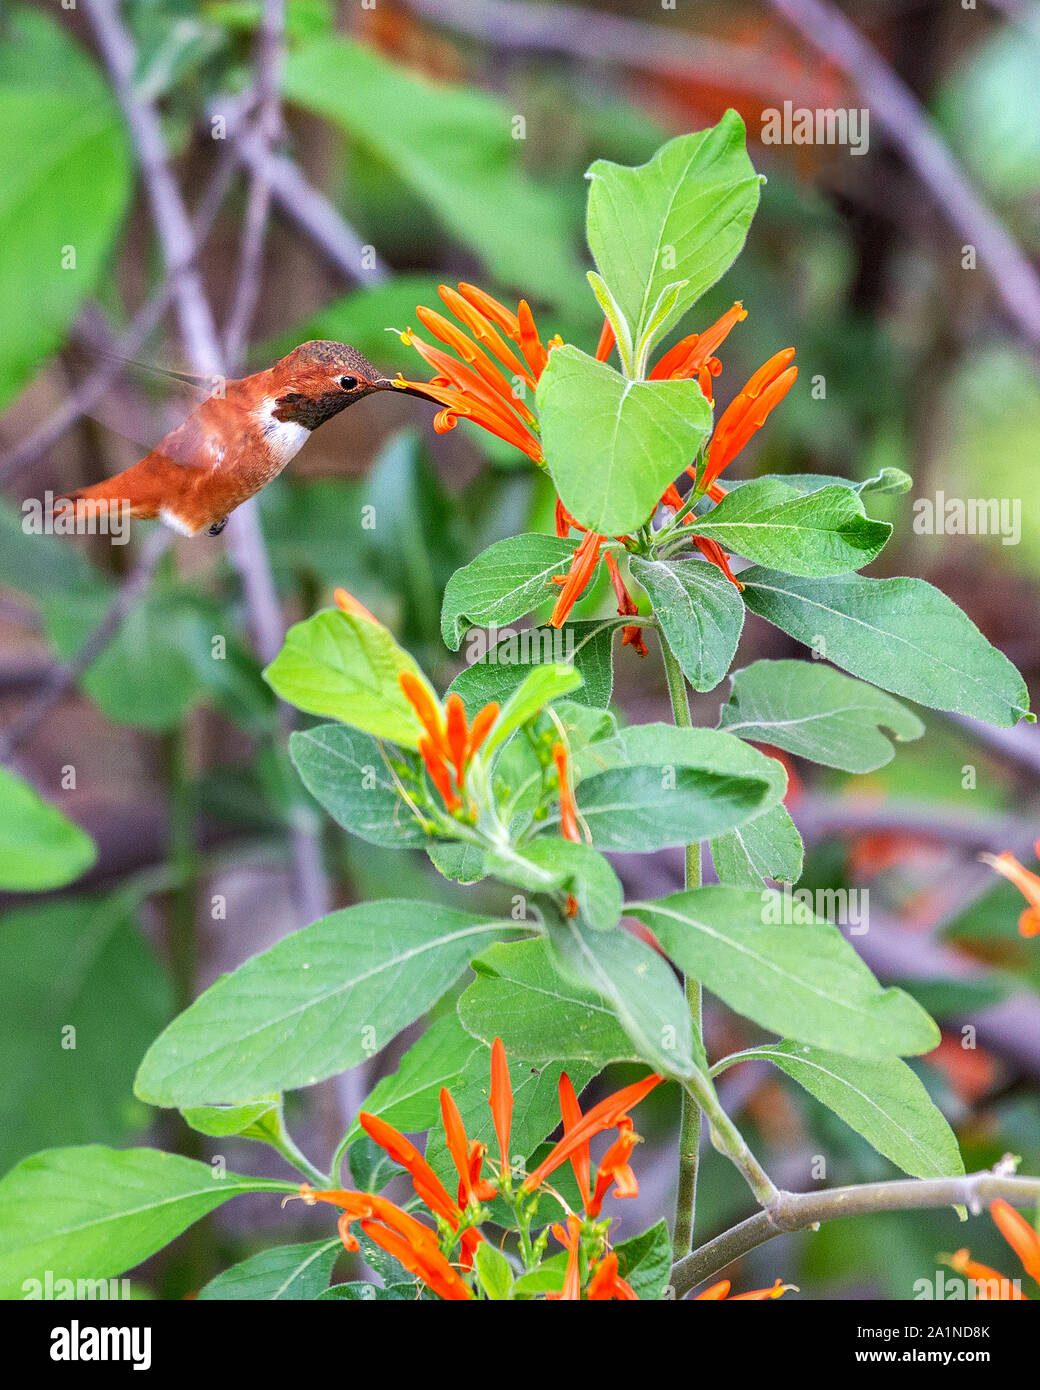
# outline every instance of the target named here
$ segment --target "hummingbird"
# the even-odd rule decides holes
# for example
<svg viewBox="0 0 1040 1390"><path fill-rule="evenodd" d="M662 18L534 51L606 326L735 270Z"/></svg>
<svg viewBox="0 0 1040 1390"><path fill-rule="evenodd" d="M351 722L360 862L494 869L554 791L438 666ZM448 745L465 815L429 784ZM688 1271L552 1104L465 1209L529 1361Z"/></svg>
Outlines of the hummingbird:
<svg viewBox="0 0 1040 1390"><path fill-rule="evenodd" d="M268 369L225 383L223 394L210 396L138 463L103 482L61 495L54 502L120 506L133 518L158 520L184 536L220 535L230 513L277 477L295 456L315 429L364 397L380 391L395 390L440 403L414 385L386 377L353 347L331 340L311 340L300 345Z"/></svg>

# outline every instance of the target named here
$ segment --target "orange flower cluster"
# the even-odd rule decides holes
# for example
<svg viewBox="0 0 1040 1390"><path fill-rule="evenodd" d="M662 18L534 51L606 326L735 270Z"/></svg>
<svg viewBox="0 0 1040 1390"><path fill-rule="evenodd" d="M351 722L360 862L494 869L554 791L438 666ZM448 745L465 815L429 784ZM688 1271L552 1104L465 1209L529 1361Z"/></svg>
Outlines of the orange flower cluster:
<svg viewBox="0 0 1040 1390"><path fill-rule="evenodd" d="M452 1197L425 1158L405 1136L382 1118L363 1111L358 1118L367 1135L410 1175L415 1194L447 1233L444 1237L384 1197L347 1189L315 1190L303 1183L298 1195L309 1204L324 1202L342 1209L336 1228L347 1251L358 1251L359 1243L351 1228L356 1221L363 1232L442 1298L460 1302L475 1296L461 1273L472 1269L475 1249L485 1239L477 1226L483 1215L481 1205L499 1193L513 1191L509 1149L514 1101L504 1045L497 1037L491 1048L490 1107L501 1161L497 1182L481 1176L487 1145L469 1140L457 1106L446 1087L440 1093L441 1114L447 1146L459 1177L457 1199ZM598 1216L605 1194L613 1182L618 1196L635 1196L639 1188L626 1160L637 1141L627 1112L664 1079L655 1073L614 1093L583 1115L568 1077L562 1072L559 1092L565 1135L521 1185L520 1194L533 1194L555 1169L570 1158L581 1188L587 1217ZM619 1276L617 1257L608 1251L594 1264L586 1294L588 1299L635 1298L634 1290ZM581 1297L579 1254L582 1220L571 1212L566 1227L553 1227L571 1254L562 1298ZM612 1126L619 1129L619 1137L599 1165L594 1190L590 1185L589 1139ZM457 1243L460 1249L456 1264L448 1258Z"/></svg>
<svg viewBox="0 0 1040 1390"><path fill-rule="evenodd" d="M1040 1235L1005 1199L996 1199L989 1207L990 1214L999 1231L1018 1256L1026 1273L1036 1282L1040 1284ZM950 1257L948 1263L959 1273L977 1282L976 1296L979 1301L996 1301L1029 1300L1009 1279L990 1267L972 1260L966 1247Z"/></svg>
<svg viewBox="0 0 1040 1390"><path fill-rule="evenodd" d="M466 772L470 762L485 740L499 713L498 702L490 702L475 715L472 724L468 723L461 697L456 693L450 694L445 702L443 715L428 687L421 679L409 672L402 672L398 678L401 689L426 732L419 744L419 750L427 770L449 813L462 806L461 794L464 790Z"/></svg>
<svg viewBox="0 0 1040 1390"><path fill-rule="evenodd" d="M1008 850L998 855L983 854L979 857L997 872L1016 885L1029 904L1021 913L1018 923L1018 931L1023 937L1030 938L1040 935L1040 876L1024 867ZM1040 838L1033 847L1036 854L1040 859Z"/></svg>
<svg viewBox="0 0 1040 1390"><path fill-rule="evenodd" d="M536 1170L525 1179L523 1188L534 1191L558 1167L570 1160L582 1197L585 1217L591 1221L599 1216L604 1198L613 1184L617 1198L638 1196L638 1183L627 1161L638 1140L628 1112L664 1079L656 1073L616 1092L583 1114L567 1072L560 1072L559 1098L564 1134ZM592 1264L585 1294L587 1301L634 1300L639 1296L620 1275L617 1255L608 1249ZM568 1301L581 1299L580 1261L582 1217L569 1212L566 1225L554 1224L551 1231L569 1253L562 1292L549 1296ZM590 1139L602 1131L616 1127L619 1135L598 1164L594 1186L591 1176Z"/></svg>
<svg viewBox="0 0 1040 1390"><path fill-rule="evenodd" d="M558 337L543 345L527 302L521 300L515 314L476 286L460 283L457 291L445 285L438 286L443 301L472 337L432 310L418 305L418 319L443 343L452 348L461 360L421 340L409 329L402 335L438 373L430 383L402 382L402 386L423 390L446 407L434 419L437 430L450 430L463 415L511 443L541 464L544 460L536 434L537 420L492 357L532 389L536 387L550 350L560 342ZM700 484L716 502L726 493L716 480L788 391L797 375L792 347L773 356L752 377L724 413L714 431ZM703 333L688 335L663 354L648 374L651 380L697 379L705 398L713 400L712 380L722 369L716 351L733 327L748 315L738 301ZM557 500L556 535L567 536L572 528L584 532L565 575L555 578L561 589L549 623L561 627L597 569L605 536L586 531ZM605 556L621 616L635 616L639 611L623 583L613 554ZM690 533L695 545L739 588L725 553L716 541ZM643 657L648 652L639 625L625 625L622 641ZM605 321L595 356L605 362L615 344L613 330ZM663 504L679 510L682 496L673 483L661 498ZM696 478L692 465L686 472Z"/></svg>
<svg viewBox="0 0 1040 1390"><path fill-rule="evenodd" d="M401 335L438 374L428 383L401 381L401 386L424 392L445 406L435 419L435 428L442 432L452 428L463 415L517 447L538 463L544 463L534 414L502 373L502 366L532 390L536 387L550 350L563 341L557 336L543 344L527 301L521 300L515 313L475 285L460 282L457 291L443 284L437 288L445 305L471 336L433 310L418 305L417 316L433 335L457 354L457 358L417 337L410 328ZM726 493L716 479L759 428L793 384L798 370L791 363L796 351L790 347L774 355L752 377L720 418L708 449L701 486L716 503ZM748 316L738 301L704 332L687 335L661 356L649 373L650 380L697 379L705 398L713 400L712 380L723 368L716 352L733 327ZM557 500L556 533L563 538L572 528L584 533L565 574L554 579L562 588L549 623L561 627L597 569L605 536L586 531ZM715 540L690 534L695 545L739 588L725 553ZM612 553L606 557L621 616L636 616L638 609L624 585ZM609 321L605 321L596 349L596 359L605 362L616 343ZM642 657L647 651L639 625L625 625L622 645L630 645ZM662 496L662 503L678 511L684 500L673 483ZM688 514L684 522L691 526L696 518ZM692 464L686 472L696 478Z"/></svg>
<svg viewBox="0 0 1040 1390"><path fill-rule="evenodd" d="M442 433L454 428L459 417L468 418L519 449L540 464L543 460L535 416L516 389L520 383L534 391L548 357L548 347L541 341L528 303L521 299L515 314L477 286L462 282L456 290L443 284L437 288L445 305L471 336L469 337L440 313L418 305L416 315L433 336L456 352L460 360L416 336L410 328L401 333L402 340L414 347L437 374L429 383L400 381L402 386L420 390L445 406L435 419L435 429ZM514 376L515 387L502 372L502 366ZM562 342L558 337L550 341L549 348Z"/></svg>
<svg viewBox="0 0 1040 1390"><path fill-rule="evenodd" d="M639 1137L635 1135L628 1111L641 1101L664 1078L655 1073L614 1093L583 1115L567 1072L561 1072L559 1083L559 1098L564 1135L538 1168L525 1181L525 1186L532 1190L569 1158L581 1194L586 1217L593 1219L599 1216L603 1200L613 1183L616 1188L615 1196L624 1198L638 1195L638 1184L628 1162ZM594 1185L591 1176L590 1138L604 1130L617 1127L618 1137L605 1154L598 1166Z"/></svg>

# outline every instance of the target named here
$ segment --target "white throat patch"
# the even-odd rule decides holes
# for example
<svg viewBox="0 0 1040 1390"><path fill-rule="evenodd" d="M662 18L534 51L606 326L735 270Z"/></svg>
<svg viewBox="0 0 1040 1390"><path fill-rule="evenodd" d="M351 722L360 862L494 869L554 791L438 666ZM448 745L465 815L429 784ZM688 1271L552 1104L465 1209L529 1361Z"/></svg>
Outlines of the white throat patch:
<svg viewBox="0 0 1040 1390"><path fill-rule="evenodd" d="M257 413L261 423L262 434L269 448L272 459L279 469L284 468L295 456L309 437L310 431L302 425L294 421L285 421L275 418L273 414L277 401L272 398L267 398L262 403Z"/></svg>

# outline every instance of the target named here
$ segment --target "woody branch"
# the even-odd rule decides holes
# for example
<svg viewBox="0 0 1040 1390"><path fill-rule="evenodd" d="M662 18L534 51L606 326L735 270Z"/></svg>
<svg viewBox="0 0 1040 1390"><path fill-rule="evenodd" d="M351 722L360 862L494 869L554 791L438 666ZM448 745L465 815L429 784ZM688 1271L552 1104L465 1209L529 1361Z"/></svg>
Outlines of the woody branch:
<svg viewBox="0 0 1040 1390"><path fill-rule="evenodd" d="M781 1191L770 1207L736 1226L673 1264L671 1284L680 1299L697 1285L717 1276L732 1262L775 1237L810 1228L826 1221L880 1212L913 1210L962 1205L977 1216L985 1205L1001 1197L1019 1208L1040 1202L1040 1177L1019 1177L987 1169L962 1177L943 1179L909 1179L841 1187L818 1193L796 1193Z"/></svg>
<svg viewBox="0 0 1040 1390"><path fill-rule="evenodd" d="M194 257L195 241L189 215L169 164L159 116L153 105L142 97L134 82L136 55L130 35L121 22L114 0L88 0L87 8L101 56L109 72L134 145L167 273L173 273L173 302L186 352L196 373L218 378L224 375L225 363L213 315ZM282 643L283 623L255 500L239 508L235 526L228 530L228 553L242 583L258 653L263 661L271 661ZM295 826L292 830L299 908L308 921L323 914L329 893L316 847L306 828ZM267 18L267 33L280 35L280 25Z"/></svg>

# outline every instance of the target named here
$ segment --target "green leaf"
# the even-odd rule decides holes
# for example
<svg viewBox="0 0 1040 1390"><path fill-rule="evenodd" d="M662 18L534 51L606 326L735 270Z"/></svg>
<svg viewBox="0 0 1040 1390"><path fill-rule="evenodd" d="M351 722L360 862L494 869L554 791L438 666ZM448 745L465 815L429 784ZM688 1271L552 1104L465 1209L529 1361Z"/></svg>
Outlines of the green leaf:
<svg viewBox="0 0 1040 1390"><path fill-rule="evenodd" d="M398 683L398 676L405 671L424 679L419 667L382 624L336 610L324 610L289 629L283 648L263 675L279 697L310 714L335 718L360 730L413 749L417 747L422 730Z"/></svg>
<svg viewBox="0 0 1040 1390"><path fill-rule="evenodd" d="M803 844L800 833L783 805L776 805L724 835L712 838L709 842L713 861L720 882L741 888L760 888L766 879L795 884L801 875L803 860Z"/></svg>
<svg viewBox="0 0 1040 1390"><path fill-rule="evenodd" d="M487 736L482 752L488 757L519 728L539 714L546 705L576 689L581 684L581 676L572 665L553 665L535 666L526 676L501 709Z"/></svg>
<svg viewBox="0 0 1040 1390"><path fill-rule="evenodd" d="M321 38L290 53L284 73L285 98L331 120L381 158L430 208L443 227L476 254L499 279L537 297L574 301L581 273L571 248L576 240L565 203L522 173L521 142L513 138L513 111L502 102L471 86L453 86L431 81L392 63L371 50L341 38Z"/></svg>
<svg viewBox="0 0 1040 1390"><path fill-rule="evenodd" d="M295 1184L216 1171L207 1164L144 1147L121 1151L94 1145L48 1150L26 1158L0 1180L0 1298L15 1299L27 1297L26 1280L43 1278L48 1269L68 1279L113 1277L135 1267L203 1216L232 1197L247 1192L292 1193Z"/></svg>
<svg viewBox="0 0 1040 1390"><path fill-rule="evenodd" d="M614 1246L619 1261L618 1272L632 1287L641 1301L656 1301L662 1299L669 1282L672 1260L672 1249L666 1222L662 1219L646 1231Z"/></svg>
<svg viewBox="0 0 1040 1390"><path fill-rule="evenodd" d="M426 846L429 857L434 866L443 877L465 884L477 882L487 876L484 851L477 845L456 841L431 841Z"/></svg>
<svg viewBox="0 0 1040 1390"><path fill-rule="evenodd" d="M635 556L629 561L632 575L648 594L654 614L686 677L696 691L712 690L725 676L735 655L744 619L744 607L739 591L715 566L698 560L649 560Z"/></svg>
<svg viewBox="0 0 1040 1390"><path fill-rule="evenodd" d="M475 1272L481 1287L488 1298L494 1301L509 1300L513 1283L513 1272L508 1260L492 1245L485 1241L477 1246L474 1257Z"/></svg>
<svg viewBox="0 0 1040 1390"><path fill-rule="evenodd" d="M595 272L589 270L587 277L590 286L614 336L617 351L626 375L635 376L635 363L634 346L631 329L624 315L601 276Z"/></svg>
<svg viewBox="0 0 1040 1390"><path fill-rule="evenodd" d="M289 742L290 756L306 788L341 826L370 843L397 849L426 842L425 832L397 791L379 744L372 736L337 724L326 724L291 734Z"/></svg>
<svg viewBox="0 0 1040 1390"><path fill-rule="evenodd" d="M0 125L5 133L0 152L0 302L4 303L5 331L0 337L0 407L5 406L61 344L68 329L105 268L131 194L130 157L121 113L94 64L69 36L67 25L19 5L7 14L0 60Z"/></svg>
<svg viewBox="0 0 1040 1390"><path fill-rule="evenodd" d="M280 1131L280 1118L272 1124L272 1117L276 1115L280 1106L280 1097L277 1092L257 1100L234 1106L219 1106L187 1107L181 1111L188 1126L210 1137L238 1137L256 1139L266 1142Z"/></svg>
<svg viewBox="0 0 1040 1390"><path fill-rule="evenodd" d="M573 892L578 901L584 920L596 930L610 930L616 926L621 914L622 904L621 884L609 862L588 845L571 842L556 836L544 835L522 845L510 847L489 855L486 862L487 871L507 883L516 884L533 893L546 893L555 889Z"/></svg>
<svg viewBox="0 0 1040 1390"><path fill-rule="evenodd" d="M473 963L478 977L461 995L457 1009L464 1028L489 1046L500 1035L509 1054L526 1058L531 1064L550 1064L557 1060L561 1052L599 1067L616 1060L638 1060L637 1051L602 996L562 975L552 962L544 941L539 939L491 946Z"/></svg>
<svg viewBox="0 0 1040 1390"><path fill-rule="evenodd" d="M535 1298L543 1294L562 1291L566 1273L567 1257L566 1252L560 1252L547 1258L532 1270L517 1277L513 1287L513 1298L517 1300Z"/></svg>
<svg viewBox="0 0 1040 1390"><path fill-rule="evenodd" d="M759 479L734 490L696 522L696 534L717 541L722 547L792 575L829 576L859 569L875 558L891 534L891 524L867 518L860 495L852 488L832 485L803 496L782 482Z"/></svg>
<svg viewBox="0 0 1040 1390"><path fill-rule="evenodd" d="M548 921L550 950L564 972L599 995L610 1006L635 1048L638 1058L670 1076L687 1077L706 1065L700 1041L694 1038L689 1005L669 963L644 942L622 930L591 932L578 920L561 918Z"/></svg>
<svg viewBox="0 0 1040 1390"><path fill-rule="evenodd" d="M599 159L591 166L587 229L590 248L604 278L632 328L633 341L640 340L666 285L685 279L670 320L678 319L724 272L739 254L758 203L760 182L746 154L744 125L739 116L731 109L714 128L678 137L665 144L647 164L631 169Z"/></svg>
<svg viewBox="0 0 1040 1390"><path fill-rule="evenodd" d="M1005 656L989 644L972 621L942 592L916 578L873 579L851 575L811 582L756 567L743 571L744 601L750 609L815 650L817 655L894 693L935 709L952 710L1007 728L1028 714L1028 691L1019 673Z"/></svg>
<svg viewBox="0 0 1040 1390"><path fill-rule="evenodd" d="M913 479L901 469L887 466L870 478L859 481L838 476L815 474L766 474L754 479L733 479L726 482L730 491L743 487L750 482L767 481L783 483L803 496L834 485L848 488L862 495L903 494L913 486Z"/></svg>
<svg viewBox="0 0 1040 1390"><path fill-rule="evenodd" d="M396 1071L381 1078L366 1098L361 1108L380 1117L402 1132L424 1131L437 1122L439 1111L439 1095L442 1087L451 1085L475 1055L488 1056L487 1048L463 1028L455 1011L436 1020L404 1054ZM354 1118L340 1147L340 1152L363 1133L359 1121Z"/></svg>
<svg viewBox="0 0 1040 1390"><path fill-rule="evenodd" d="M782 926L783 899L778 893L746 891L719 885L675 894L654 903L640 903L626 908L652 930L663 948L682 970L701 982L738 1013L771 1030L809 1044L859 1058L873 1059L931 1051L939 1042L939 1029L910 996L897 989L884 989L834 925L820 921Z"/></svg>
<svg viewBox="0 0 1040 1390"><path fill-rule="evenodd" d="M327 1287L333 1267L342 1252L342 1244L337 1237L326 1241L276 1247L263 1251L225 1270L204 1286L197 1296L200 1301L309 1301L317 1299Z"/></svg>
<svg viewBox="0 0 1040 1390"><path fill-rule="evenodd" d="M0 890L22 892L47 890L62 887L80 877L97 859L95 842L77 825L40 797L30 785L0 766Z"/></svg>
<svg viewBox="0 0 1040 1390"><path fill-rule="evenodd" d="M881 728L888 729L898 741L917 740L924 732L924 725L914 713L875 687L849 677L820 662L762 660L734 673L730 701L721 708L719 727L751 741L767 743L822 764L856 773L870 772L888 763L896 752Z"/></svg>
<svg viewBox="0 0 1040 1390"><path fill-rule="evenodd" d="M148 1124L148 1111L129 1096L134 1073L142 1053L170 1016L173 1002L162 969L138 927L136 897L127 892L100 898L63 900L10 911L0 919L0 952L5 966L0 974L0 1065L4 1078L0 1115L0 1172L30 1152L57 1144L124 1141Z"/></svg>
<svg viewBox="0 0 1040 1390"><path fill-rule="evenodd" d="M415 1281L395 1283L381 1287L373 1283L363 1281L335 1284L323 1291L318 1301L400 1301L415 1302L420 1295L417 1291L419 1287Z"/></svg>
<svg viewBox="0 0 1040 1390"><path fill-rule="evenodd" d="M626 728L614 738L595 743L577 761L582 776L576 791L577 806L591 833L594 846L601 850L651 850L717 836L747 821L780 800L786 789L786 775L779 762L718 731L651 724Z"/></svg>
<svg viewBox="0 0 1040 1390"><path fill-rule="evenodd" d="M711 427L711 408L694 380L633 381L570 344L553 350L540 378L536 395L545 458L563 504L576 520L593 531L610 536L632 532L648 521L665 489L690 462Z"/></svg>
<svg viewBox="0 0 1040 1390"><path fill-rule="evenodd" d="M582 678L582 684L570 694L573 701L604 708L609 704L613 685L612 641L619 624L616 618L572 622L558 629L545 627L518 631L510 629L493 633L495 644L456 676L448 690L460 694L469 718L492 700L505 704L533 665L545 661L572 665Z"/></svg>
<svg viewBox="0 0 1040 1390"><path fill-rule="evenodd" d="M725 1066L756 1057L773 1063L836 1114L883 1155L914 1178L935 1178L962 1175L964 1167L955 1135L914 1071L897 1057L871 1061L850 1058L786 1040L777 1044L752 1048L726 1059Z"/></svg>
<svg viewBox="0 0 1040 1390"><path fill-rule="evenodd" d="M503 539L490 546L475 559L455 572L445 589L441 618L441 630L444 642L452 651L457 651L468 628L475 626L495 627L512 622L556 595L558 589L550 583L553 576L565 572L574 550L574 542L533 532Z"/></svg>
<svg viewBox="0 0 1040 1390"><path fill-rule="evenodd" d="M388 900L342 909L289 936L220 979L171 1024L148 1050L135 1083L140 1098L165 1106L193 1106L253 1098L268 1091L309 1085L360 1063L431 1006L459 977L471 956L515 925L429 903Z"/></svg>

